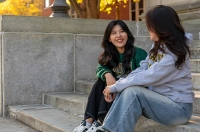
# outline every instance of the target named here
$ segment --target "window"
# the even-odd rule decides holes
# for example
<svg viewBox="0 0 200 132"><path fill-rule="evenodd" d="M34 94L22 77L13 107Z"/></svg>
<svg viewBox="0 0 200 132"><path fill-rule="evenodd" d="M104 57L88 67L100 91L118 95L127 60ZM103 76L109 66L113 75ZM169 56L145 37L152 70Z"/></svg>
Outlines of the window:
<svg viewBox="0 0 200 132"><path fill-rule="evenodd" d="M131 12L132 16L131 14L132 20L136 20L136 17L139 17L135 15L136 10L135 9L136 5L134 4L136 3L131 0ZM144 9L143 4L143 0L140 0L139 5L139 14L140 16L143 12L143 7ZM141 20L140 18L139 20Z"/></svg>

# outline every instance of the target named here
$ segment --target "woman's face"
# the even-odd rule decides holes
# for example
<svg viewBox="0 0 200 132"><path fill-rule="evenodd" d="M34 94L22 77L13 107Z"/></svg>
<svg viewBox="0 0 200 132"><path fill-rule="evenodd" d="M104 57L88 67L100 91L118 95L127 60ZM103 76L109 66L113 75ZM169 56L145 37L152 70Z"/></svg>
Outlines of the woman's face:
<svg viewBox="0 0 200 132"><path fill-rule="evenodd" d="M158 36L153 32L149 31L150 35L150 39L153 41L158 41Z"/></svg>
<svg viewBox="0 0 200 132"><path fill-rule="evenodd" d="M126 32L122 29L120 25L115 25L112 30L110 36L109 41L112 42L113 45L115 45L119 53L123 53L124 52L126 43L128 39L128 36Z"/></svg>

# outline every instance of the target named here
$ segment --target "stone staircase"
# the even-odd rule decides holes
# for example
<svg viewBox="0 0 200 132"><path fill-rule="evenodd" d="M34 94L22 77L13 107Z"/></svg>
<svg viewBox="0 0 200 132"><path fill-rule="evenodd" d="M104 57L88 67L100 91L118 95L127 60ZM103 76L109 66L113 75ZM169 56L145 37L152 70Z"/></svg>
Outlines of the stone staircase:
<svg viewBox="0 0 200 132"><path fill-rule="evenodd" d="M9 106L9 116L19 121L24 123L38 131L45 132L71 132L75 127L79 125L80 121L83 119L83 115L86 105L88 96L91 89L93 85L95 80L76 80L74 84L75 84L75 92L49 93L43 93L42 104L29 105ZM191 48L191 62L192 80L194 84L195 97L193 113L192 119L190 120L189 124L185 125L173 126L165 126L148 119L141 117L137 123L135 132L200 132L200 51L199 28L198 30L199 25L185 25L186 31L190 32L194 34L194 41ZM137 36L136 39L137 41Z"/></svg>

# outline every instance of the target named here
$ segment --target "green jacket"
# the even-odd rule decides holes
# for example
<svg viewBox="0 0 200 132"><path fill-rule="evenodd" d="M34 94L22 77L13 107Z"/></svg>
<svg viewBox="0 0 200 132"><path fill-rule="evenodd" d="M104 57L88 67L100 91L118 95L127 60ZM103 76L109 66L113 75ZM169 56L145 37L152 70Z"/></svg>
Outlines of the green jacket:
<svg viewBox="0 0 200 132"><path fill-rule="evenodd" d="M123 69L121 61L122 63L123 60L123 54L120 54L120 63L118 67L113 69L109 69L108 67L104 65L98 64L96 72L96 76L99 78L101 78L104 82L105 80L105 73L112 73L112 75L116 78L120 78L122 76L127 76L123 73ZM147 54L148 53L144 50L140 48L136 47L135 46L136 51L135 55L131 60L130 64L131 66L131 70L134 70L140 66L139 63L140 65L140 61L144 60L146 58Z"/></svg>

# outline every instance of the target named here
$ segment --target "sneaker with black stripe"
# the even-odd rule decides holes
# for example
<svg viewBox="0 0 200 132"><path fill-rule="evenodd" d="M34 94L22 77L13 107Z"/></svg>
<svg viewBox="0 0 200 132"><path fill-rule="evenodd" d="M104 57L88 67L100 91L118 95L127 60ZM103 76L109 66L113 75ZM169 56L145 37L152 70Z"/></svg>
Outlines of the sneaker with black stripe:
<svg viewBox="0 0 200 132"><path fill-rule="evenodd" d="M80 125L73 130L73 132L86 132L90 127L86 125L86 121L84 120L82 121L81 121Z"/></svg>
<svg viewBox="0 0 200 132"><path fill-rule="evenodd" d="M98 129L94 132L108 132L108 131L104 129L100 126L96 128Z"/></svg>
<svg viewBox="0 0 200 132"><path fill-rule="evenodd" d="M94 121L92 125L87 131L88 132L96 132L97 128L101 126L101 125L98 121Z"/></svg>

